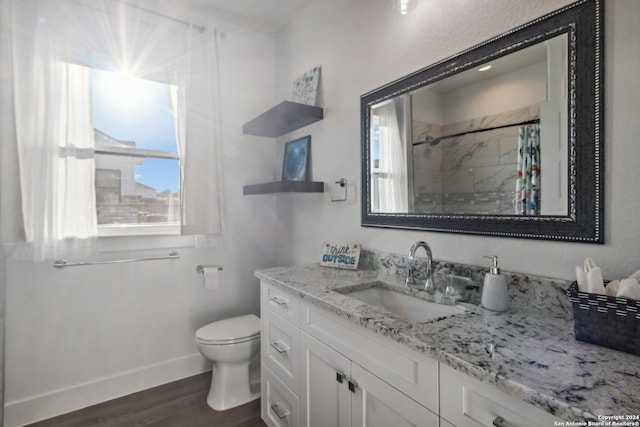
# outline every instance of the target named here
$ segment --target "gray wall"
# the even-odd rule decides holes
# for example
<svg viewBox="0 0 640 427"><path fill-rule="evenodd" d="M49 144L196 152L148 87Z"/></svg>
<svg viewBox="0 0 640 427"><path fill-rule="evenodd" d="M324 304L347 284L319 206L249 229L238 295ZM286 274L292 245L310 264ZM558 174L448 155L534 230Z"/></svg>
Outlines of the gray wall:
<svg viewBox="0 0 640 427"><path fill-rule="evenodd" d="M322 65L322 83L326 119L297 133L312 135L313 179L331 182L343 176L356 185L350 202L331 204L327 195L280 198L277 205L280 228L287 228L289 237L280 258L281 265L318 261L322 241L362 243L364 247L391 252L406 253L415 240L425 240L430 244L437 259L487 266L482 254L497 254L505 270L569 279L573 278L575 265L581 264L586 256L592 256L608 278L626 277L640 267L640 226L637 219L640 203L638 159L640 155L640 121L636 118L640 95L637 74L640 64L640 29L635 21L640 14L640 2L633 0L606 1L605 127L606 245L596 245L484 237L440 233L364 228L360 227L360 158L359 97L364 93L570 3L556 0L518 1L508 0L420 0L416 10L405 16L394 15L386 6L386 2L318 0L299 14L296 19L277 40L278 89L282 98L286 97L295 78L315 65Z"/></svg>

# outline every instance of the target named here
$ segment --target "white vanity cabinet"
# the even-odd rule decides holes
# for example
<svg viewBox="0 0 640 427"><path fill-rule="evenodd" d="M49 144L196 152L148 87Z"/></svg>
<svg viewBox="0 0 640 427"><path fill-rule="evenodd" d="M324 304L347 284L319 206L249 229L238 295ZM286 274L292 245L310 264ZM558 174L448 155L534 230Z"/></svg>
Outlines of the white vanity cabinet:
<svg viewBox="0 0 640 427"><path fill-rule="evenodd" d="M262 330L261 340L262 384L262 417L269 426L343 427L409 426L438 427L437 362L426 358L372 332L353 324L314 305L304 303L297 297L276 287L263 283L261 289L261 308Z"/></svg>
<svg viewBox="0 0 640 427"><path fill-rule="evenodd" d="M544 411L451 368L394 341L330 312L330 308L308 303L294 294L263 282L261 286L261 305L262 419L271 427L396 427L409 426L432 427L472 427L498 425L521 426L549 426L561 420Z"/></svg>

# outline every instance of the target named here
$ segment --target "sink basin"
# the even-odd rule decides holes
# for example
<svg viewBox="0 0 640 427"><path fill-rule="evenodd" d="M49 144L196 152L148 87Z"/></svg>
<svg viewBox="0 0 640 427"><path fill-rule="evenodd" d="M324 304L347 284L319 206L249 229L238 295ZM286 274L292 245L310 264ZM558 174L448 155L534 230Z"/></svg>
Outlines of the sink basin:
<svg viewBox="0 0 640 427"><path fill-rule="evenodd" d="M463 313L466 309L462 306L443 305L401 292L400 289L396 290L379 284L363 289L340 293L368 304L407 318L413 321L421 322Z"/></svg>

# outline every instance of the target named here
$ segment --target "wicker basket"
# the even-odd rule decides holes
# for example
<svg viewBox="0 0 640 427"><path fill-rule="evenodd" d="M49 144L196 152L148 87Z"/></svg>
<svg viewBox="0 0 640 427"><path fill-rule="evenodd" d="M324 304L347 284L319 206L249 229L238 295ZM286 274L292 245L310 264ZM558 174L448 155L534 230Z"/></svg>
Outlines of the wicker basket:
<svg viewBox="0 0 640 427"><path fill-rule="evenodd" d="M640 301L626 298L620 298L597 294L578 292L578 284L574 281L568 289L567 293L572 304L574 319L574 332L577 340L599 345L638 355L640 355Z"/></svg>

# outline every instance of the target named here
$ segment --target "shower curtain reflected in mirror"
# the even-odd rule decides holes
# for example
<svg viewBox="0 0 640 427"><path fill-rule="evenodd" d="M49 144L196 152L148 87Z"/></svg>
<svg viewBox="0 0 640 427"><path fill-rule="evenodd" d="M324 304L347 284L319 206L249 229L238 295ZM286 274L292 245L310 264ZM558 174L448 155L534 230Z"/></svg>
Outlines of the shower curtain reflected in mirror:
<svg viewBox="0 0 640 427"><path fill-rule="evenodd" d="M532 124L520 127L518 139L518 157L516 179L515 213L519 215L527 215L534 216L540 214L540 124Z"/></svg>

